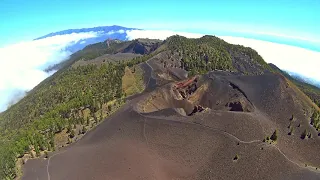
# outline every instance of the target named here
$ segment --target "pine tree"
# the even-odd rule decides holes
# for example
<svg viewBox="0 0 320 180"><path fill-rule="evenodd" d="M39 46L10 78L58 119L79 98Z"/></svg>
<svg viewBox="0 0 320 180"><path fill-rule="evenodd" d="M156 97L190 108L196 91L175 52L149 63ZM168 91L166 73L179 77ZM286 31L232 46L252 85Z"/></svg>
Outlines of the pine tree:
<svg viewBox="0 0 320 180"><path fill-rule="evenodd" d="M48 151L52 151L52 148L50 144L48 146Z"/></svg>
<svg viewBox="0 0 320 180"><path fill-rule="evenodd" d="M90 121L88 116L86 120L86 125L89 126L90 125Z"/></svg>
<svg viewBox="0 0 320 180"><path fill-rule="evenodd" d="M290 132L287 134L292 135L294 131L294 127L292 125L290 128Z"/></svg>
<svg viewBox="0 0 320 180"><path fill-rule="evenodd" d="M69 136L70 138L74 138L75 136L75 131L72 129Z"/></svg>
<svg viewBox="0 0 320 180"><path fill-rule="evenodd" d="M40 155L40 151L38 146L36 144L35 148L36 156L39 157Z"/></svg>
<svg viewBox="0 0 320 180"><path fill-rule="evenodd" d="M100 121L104 120L103 119L103 111L101 107L100 114Z"/></svg>
<svg viewBox="0 0 320 180"><path fill-rule="evenodd" d="M46 151L44 151L45 157L46 158L50 157L49 156L48 152Z"/></svg>
<svg viewBox="0 0 320 180"><path fill-rule="evenodd" d="M277 129L276 129L270 138L271 140L276 141L277 141L278 137L278 133Z"/></svg>
<svg viewBox="0 0 320 180"><path fill-rule="evenodd" d="M31 150L30 152L31 158L35 158L35 156L33 152Z"/></svg>
<svg viewBox="0 0 320 180"><path fill-rule="evenodd" d="M84 125L82 129L82 134L85 134L87 131L86 127Z"/></svg>
<svg viewBox="0 0 320 180"><path fill-rule="evenodd" d="M307 135L309 139L312 138L312 133L309 131Z"/></svg>
<svg viewBox="0 0 320 180"><path fill-rule="evenodd" d="M55 147L54 134L52 137L51 135L50 144L52 151L55 151Z"/></svg>
<svg viewBox="0 0 320 180"><path fill-rule="evenodd" d="M292 115L290 119L290 121L293 121L294 120L294 116Z"/></svg>
<svg viewBox="0 0 320 180"><path fill-rule="evenodd" d="M56 132L59 133L64 129L63 124L59 122L58 121L57 126Z"/></svg>
<svg viewBox="0 0 320 180"><path fill-rule="evenodd" d="M67 129L67 133L70 133L72 129L71 123L69 123Z"/></svg>
<svg viewBox="0 0 320 180"><path fill-rule="evenodd" d="M237 161L239 159L239 155L237 153L233 159L235 161Z"/></svg>

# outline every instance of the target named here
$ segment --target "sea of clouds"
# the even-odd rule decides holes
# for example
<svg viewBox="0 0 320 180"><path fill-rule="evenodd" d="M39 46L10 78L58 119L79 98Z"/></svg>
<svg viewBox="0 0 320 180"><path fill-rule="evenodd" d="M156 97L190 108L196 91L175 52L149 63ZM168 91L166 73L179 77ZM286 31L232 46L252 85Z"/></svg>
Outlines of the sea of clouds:
<svg viewBox="0 0 320 180"><path fill-rule="evenodd" d="M6 110L8 106L12 105L22 98L26 93L46 78L54 73L44 71L49 67L67 59L72 53L67 49L72 45L86 41L88 39L100 36L99 32L90 32L86 33L75 33L64 35L59 35L38 40L23 42L6 46L0 49L0 112ZM269 63L273 63L282 69L302 75L320 82L320 52L313 51L297 47L258 40L238 37L224 36L219 37L230 43L244 45L256 49L261 56ZM198 38L204 35L202 34L162 30L129 30L121 33L126 33L129 40L133 39L142 38L159 39L163 40L170 36L178 34L179 35L191 38Z"/></svg>
<svg viewBox="0 0 320 180"><path fill-rule="evenodd" d="M59 35L38 40L22 42L0 48L0 112L5 110L9 106L13 104L23 97L26 92L30 90L54 72L46 72L45 69L51 66L67 59L72 53L65 49L71 45L77 43L86 39L98 36L97 32L91 32L87 33L74 33L66 35Z"/></svg>

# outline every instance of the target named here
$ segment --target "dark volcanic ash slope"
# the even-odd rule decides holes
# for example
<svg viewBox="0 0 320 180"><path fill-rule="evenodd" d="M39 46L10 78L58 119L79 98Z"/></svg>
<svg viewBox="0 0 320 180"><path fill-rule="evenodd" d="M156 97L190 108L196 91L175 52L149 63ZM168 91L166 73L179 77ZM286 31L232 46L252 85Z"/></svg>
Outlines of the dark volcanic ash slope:
<svg viewBox="0 0 320 180"><path fill-rule="evenodd" d="M152 91L143 93L135 97L113 116L105 121L93 131L89 132L81 141L58 152L46 160L31 160L27 162L24 171L24 179L148 179L274 179L320 179L319 172L315 167L320 167L320 161L318 153L320 149L319 139L308 123L308 115L304 115L303 109L308 109L308 103L303 101L281 76L274 74L270 74L250 76L237 75L234 73L212 72L205 75L175 83L159 86ZM263 142L264 136L270 136L276 128L279 133L276 143ZM301 140L300 133L306 128L311 130L312 138ZM288 135L288 125L293 114L295 118L290 122L297 129L292 135Z"/></svg>

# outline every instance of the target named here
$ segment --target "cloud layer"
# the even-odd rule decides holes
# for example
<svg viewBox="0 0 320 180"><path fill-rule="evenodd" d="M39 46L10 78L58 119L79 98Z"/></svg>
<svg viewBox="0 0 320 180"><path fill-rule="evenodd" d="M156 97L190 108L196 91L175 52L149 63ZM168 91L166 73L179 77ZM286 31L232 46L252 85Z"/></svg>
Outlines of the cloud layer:
<svg viewBox="0 0 320 180"><path fill-rule="evenodd" d="M164 40L168 37L175 35L179 35L184 36L190 38L199 38L203 36L203 34L194 33L182 32L177 31L161 30L128 30L126 31L127 35L127 39L131 40L133 39L142 38L157 39Z"/></svg>
<svg viewBox="0 0 320 180"><path fill-rule="evenodd" d="M25 92L30 90L46 78L52 74L52 72L48 73L44 71L47 68L68 58L71 53L65 49L69 46L83 40L98 36L93 32L88 33L74 33L66 35L60 35L34 41L22 42L4 47L5 48L0 48L0 76L1 80L0 83L0 112L6 109L8 105L15 103L18 99L22 98Z"/></svg>
<svg viewBox="0 0 320 180"><path fill-rule="evenodd" d="M280 68L284 70L297 73L306 77L314 79L320 82L320 52L305 49L294 46L287 45L275 43L253 39L237 37L225 36L218 36L228 42L232 44L238 44L253 48L263 57L266 62L275 64ZM127 39L133 39L142 38L159 39L163 40L172 35L176 35L176 34L191 38L197 38L203 36L203 34L186 33L180 32L157 30L133 30L131 31L127 31Z"/></svg>

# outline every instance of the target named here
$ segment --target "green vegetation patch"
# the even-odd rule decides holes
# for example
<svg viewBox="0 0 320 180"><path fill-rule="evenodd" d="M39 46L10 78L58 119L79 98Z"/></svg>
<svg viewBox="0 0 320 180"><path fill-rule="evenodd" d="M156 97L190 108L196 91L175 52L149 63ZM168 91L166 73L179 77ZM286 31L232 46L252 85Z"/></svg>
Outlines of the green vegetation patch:
<svg viewBox="0 0 320 180"><path fill-rule="evenodd" d="M123 92L128 96L138 93L142 92L143 91L145 87L143 79L143 73L142 69L138 66L136 65L131 68L127 67L125 69L125 73L123 77L122 78L122 84Z"/></svg>
<svg viewBox="0 0 320 180"><path fill-rule="evenodd" d="M320 129L320 112L315 110L311 118L311 124L318 132Z"/></svg>

